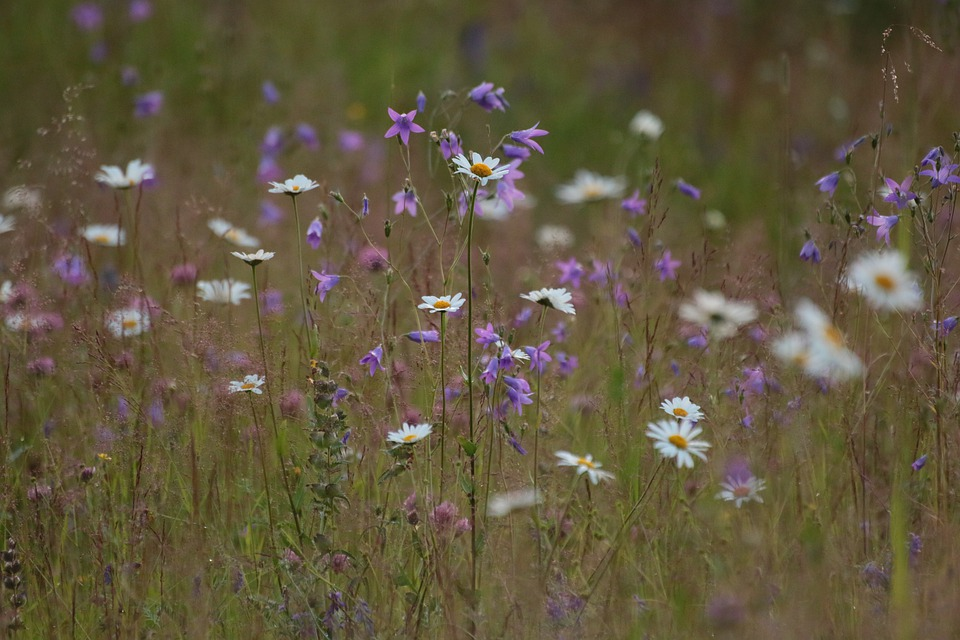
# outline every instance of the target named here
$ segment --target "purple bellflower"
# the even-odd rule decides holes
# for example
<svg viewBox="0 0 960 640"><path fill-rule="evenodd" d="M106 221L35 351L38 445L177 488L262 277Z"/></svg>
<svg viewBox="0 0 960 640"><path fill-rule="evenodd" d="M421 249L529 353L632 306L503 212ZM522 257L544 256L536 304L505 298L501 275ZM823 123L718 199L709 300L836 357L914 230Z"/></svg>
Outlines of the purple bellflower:
<svg viewBox="0 0 960 640"><path fill-rule="evenodd" d="M659 273L659 280L662 282L666 280L675 280L677 276L676 272L677 268L681 266L682 262L678 260L673 259L670 249L665 249L660 259L655 262L654 267Z"/></svg>
<svg viewBox="0 0 960 640"><path fill-rule="evenodd" d="M890 192L884 199L885 202L895 203L898 209L902 209L908 206L911 201L917 198L917 195L909 190L914 176L909 175L899 184L894 180L890 178L884 178L885 183Z"/></svg>
<svg viewBox="0 0 960 640"><path fill-rule="evenodd" d="M840 176L839 172L833 172L826 175L817 180L815 184L821 192L828 193L830 197L833 197L836 189L839 183Z"/></svg>
<svg viewBox="0 0 960 640"><path fill-rule="evenodd" d="M503 86L495 90L493 82L483 82L468 93L469 99L488 112L495 110L503 112L509 107L509 103L503 98L504 90Z"/></svg>
<svg viewBox="0 0 960 640"><path fill-rule="evenodd" d="M272 81L268 80L263 82L261 89L263 98L268 104L276 104L280 101L281 97L280 93L275 85Z"/></svg>
<svg viewBox="0 0 960 640"><path fill-rule="evenodd" d="M369 375L372 377L378 369L381 370L385 370L382 364L383 352L382 345L378 345L359 360L359 364L364 365L369 365Z"/></svg>
<svg viewBox="0 0 960 640"><path fill-rule="evenodd" d="M401 141L404 145L408 145L409 139L411 133L423 133L425 129L413 121L417 113L416 109L406 113L399 113L391 108L388 108L388 115L394 122L384 135L385 138L390 138L395 136L399 136Z"/></svg>
<svg viewBox="0 0 960 640"><path fill-rule="evenodd" d="M162 91L152 91L136 97L134 103L134 115L138 118L144 118L156 115L162 108L164 101L164 95Z"/></svg>
<svg viewBox="0 0 960 640"><path fill-rule="evenodd" d="M555 266L560 270L559 284L570 283L574 289L579 289L581 285L581 279L586 273L582 265L572 256L568 261L559 261L555 262Z"/></svg>
<svg viewBox="0 0 960 640"><path fill-rule="evenodd" d="M820 263L822 259L820 251L813 239L812 238L807 240L801 248L800 255L801 260L806 261L810 261L813 263Z"/></svg>
<svg viewBox="0 0 960 640"><path fill-rule="evenodd" d="M621 202L622 209L630 214L630 217L635 217L639 215L644 215L646 212L647 201L640 198L640 190L636 189L632 195Z"/></svg>
<svg viewBox="0 0 960 640"><path fill-rule="evenodd" d="M870 225L877 227L876 238L878 242L883 240L889 248L891 243L890 232L895 225L899 222L899 216L895 215L887 216L880 215L875 209L872 215L867 217L866 220Z"/></svg>
<svg viewBox="0 0 960 640"><path fill-rule="evenodd" d="M552 357L546 352L551 343L550 341L546 341L538 346L529 346L523 347L523 351L531 358L530 369L531 371L536 368L541 375L546 367L546 363L552 361Z"/></svg>
<svg viewBox="0 0 960 640"><path fill-rule="evenodd" d="M323 230L323 225L319 217L316 217L310 224L306 236L306 241L311 248L315 250L319 248L321 242Z"/></svg>
<svg viewBox="0 0 960 640"><path fill-rule="evenodd" d="M406 211L412 217L416 217L418 212L417 209L417 198L415 190L411 188L399 191L392 196L392 200L396 203L394 214L398 215Z"/></svg>
<svg viewBox="0 0 960 640"><path fill-rule="evenodd" d="M511 132L510 139L519 144L522 144L542 154L545 152L537 141L532 138L548 135L549 132L538 128L539 121L532 127L527 129Z"/></svg>
<svg viewBox="0 0 960 640"><path fill-rule="evenodd" d="M439 332L435 330L426 330L424 331L413 331L403 335L403 336L412 341L420 344L429 343L436 343L440 342Z"/></svg>
<svg viewBox="0 0 960 640"><path fill-rule="evenodd" d="M311 269L311 274L318 282L315 289L315 293L319 296L321 302L325 301L326 294L334 288L340 282L340 275L328 274L323 269L320 273Z"/></svg>

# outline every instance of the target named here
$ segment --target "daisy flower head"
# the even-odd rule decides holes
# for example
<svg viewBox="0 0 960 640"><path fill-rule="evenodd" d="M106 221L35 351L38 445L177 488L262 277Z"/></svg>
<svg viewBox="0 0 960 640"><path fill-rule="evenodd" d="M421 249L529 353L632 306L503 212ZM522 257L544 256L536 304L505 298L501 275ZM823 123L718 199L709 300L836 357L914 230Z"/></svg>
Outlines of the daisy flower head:
<svg viewBox="0 0 960 640"><path fill-rule="evenodd" d="M684 467L693 468L694 464L693 455L706 461L705 451L710 448L710 444L697 438L703 430L690 421L679 421L666 419L652 423L648 423L647 436L655 441L654 445L663 457L668 459L676 458L678 468Z"/></svg>
<svg viewBox="0 0 960 640"><path fill-rule="evenodd" d="M460 309L466 301L462 294L458 292L452 296L448 295L438 297L434 296L422 296L423 301L417 308L427 310L431 313L445 313L454 312Z"/></svg>
<svg viewBox="0 0 960 640"><path fill-rule="evenodd" d="M727 300L722 293L699 290L694 293L693 301L683 302L679 309L679 314L682 319L700 326L708 330L711 336L720 339L728 338L734 336L740 327L754 321L757 317L756 307L752 303Z"/></svg>
<svg viewBox="0 0 960 640"><path fill-rule="evenodd" d="M915 311L922 307L922 294L915 276L907 270L907 261L901 253L894 251L881 251L861 255L851 264L848 276L848 287L861 294L873 308L883 311Z"/></svg>
<svg viewBox="0 0 960 640"><path fill-rule="evenodd" d="M286 194L294 197L302 193L319 187L318 183L309 179L304 174L297 174L294 178L288 179L281 183L272 181L269 183L273 188L269 189L269 193Z"/></svg>
<svg viewBox="0 0 960 640"><path fill-rule="evenodd" d="M261 387L265 382L265 377L251 374L244 377L243 381L230 381L229 393L236 393L240 392L253 393L259 395L263 393Z"/></svg>
<svg viewBox="0 0 960 640"><path fill-rule="evenodd" d="M109 314L106 319L106 327L116 338L137 336L149 330L150 326L150 318L149 314L144 313L138 309L130 308L115 311Z"/></svg>
<svg viewBox="0 0 960 640"><path fill-rule="evenodd" d="M423 423L412 425L404 422L400 430L389 432L387 436L387 440L398 445L407 445L414 444L428 437L432 432L432 425L428 423Z"/></svg>
<svg viewBox="0 0 960 640"><path fill-rule="evenodd" d="M217 236L237 246L251 248L259 246L260 242L258 239L250 235L243 229L235 226L226 220L221 218L215 218L208 221L208 228Z"/></svg>
<svg viewBox="0 0 960 640"><path fill-rule="evenodd" d="M532 488L528 488L490 495L487 505L487 515L493 517L503 517L516 510L527 508L540 504L543 500L540 492Z"/></svg>
<svg viewBox="0 0 960 640"><path fill-rule="evenodd" d="M720 483L721 491L716 494L716 498L722 500L735 502L736 507L740 508L744 502L754 501L763 504L763 500L758 493L765 488L765 481L751 475L746 478L728 476L724 482Z"/></svg>
<svg viewBox="0 0 960 640"><path fill-rule="evenodd" d="M15 220L14 216L0 214L0 234L4 234L13 231L15 228Z"/></svg>
<svg viewBox="0 0 960 640"><path fill-rule="evenodd" d="M605 199L621 197L626 187L626 180L622 177L605 177L587 170L580 169L576 172L573 182L558 187L555 194L559 200L567 204L577 204Z"/></svg>
<svg viewBox="0 0 960 640"><path fill-rule="evenodd" d="M116 225L108 224L96 224L84 227L79 230L80 235L89 243L107 247L117 247L125 245L126 239L126 232Z"/></svg>
<svg viewBox="0 0 960 640"><path fill-rule="evenodd" d="M579 475L587 474L592 484L596 485L602 480L613 480L615 476L611 473L601 469L602 464L593 460L592 455L579 456L566 451L558 451L554 453L559 459L558 466L567 466L576 467L577 473Z"/></svg>
<svg viewBox="0 0 960 640"><path fill-rule="evenodd" d="M662 134L664 130L664 126L662 120L656 115L648 110L641 110L634 115L629 125L630 132L642 138L647 138L651 140L657 140Z"/></svg>
<svg viewBox="0 0 960 640"><path fill-rule="evenodd" d="M230 279L223 280L203 281L197 281L197 294L202 300L217 303L239 305L242 300L251 298L250 290L251 286L248 283L240 282Z"/></svg>
<svg viewBox="0 0 960 640"><path fill-rule="evenodd" d="M839 382L859 376L863 369L863 364L859 357L847 347L844 336L827 315L811 301L803 299L797 305L795 312L796 321L803 333L800 337L787 335L775 344L776 353L783 359L788 359L802 366L805 372L812 377L823 378Z"/></svg>
<svg viewBox="0 0 960 640"><path fill-rule="evenodd" d="M255 253L231 252L231 255L242 260L251 266L254 267L263 262L271 260L275 256L275 252L266 252L262 249L260 249Z"/></svg>
<svg viewBox="0 0 960 640"><path fill-rule="evenodd" d="M154 178L154 170L151 164L142 163L138 158L129 162L125 170L118 166L106 165L101 166L99 171L95 176L95 181L115 189L127 189L141 185L143 182Z"/></svg>
<svg viewBox="0 0 960 640"><path fill-rule="evenodd" d="M704 415L701 410L700 406L690 401L689 397L685 396L682 398L676 397L671 400L664 400L660 407L670 416L677 419L690 421L695 423L704 419Z"/></svg>
<svg viewBox="0 0 960 640"><path fill-rule="evenodd" d="M575 308L571 302L572 298L572 294L565 288L544 288L520 295L521 298L531 301L549 308L552 308L567 314L572 315L576 314Z"/></svg>
<svg viewBox="0 0 960 640"><path fill-rule="evenodd" d="M500 166L500 158L484 157L475 152L471 152L471 157L470 161L463 153L453 157L452 161L457 167L455 174L463 174L469 178L479 182L481 186L486 186L489 181L503 179L510 171L510 165Z"/></svg>

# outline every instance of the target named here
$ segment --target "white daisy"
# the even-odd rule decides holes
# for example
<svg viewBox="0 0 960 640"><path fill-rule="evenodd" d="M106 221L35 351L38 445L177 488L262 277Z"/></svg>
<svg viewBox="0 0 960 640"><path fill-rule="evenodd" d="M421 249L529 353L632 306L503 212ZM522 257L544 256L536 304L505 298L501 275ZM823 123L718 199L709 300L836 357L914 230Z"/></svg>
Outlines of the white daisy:
<svg viewBox="0 0 960 640"><path fill-rule="evenodd" d="M314 181L309 179L304 174L297 174L294 178L285 180L283 183L273 182L268 183L274 187L268 191L271 193L281 193L295 196L307 191L317 188L320 185Z"/></svg>
<svg viewBox="0 0 960 640"><path fill-rule="evenodd" d="M154 170L151 164L142 163L138 158L129 162L125 171L118 166L103 165L95 176L96 181L116 189L126 189L138 186L144 181L154 179Z"/></svg>
<svg viewBox="0 0 960 640"><path fill-rule="evenodd" d="M577 171L572 183L559 186L556 191L557 198L566 204L575 204L605 199L621 197L626 186L626 180L622 177L607 177L582 169Z"/></svg>
<svg viewBox="0 0 960 640"><path fill-rule="evenodd" d="M126 239L126 232L116 225L108 224L96 224L81 228L79 232L86 240L92 244L109 247L116 247L125 245Z"/></svg>
<svg viewBox="0 0 960 640"><path fill-rule="evenodd" d="M460 309L466 301L459 292L451 296L447 295L438 297L434 296L422 296L423 303L417 306L420 309L428 310L431 313L443 313L454 312Z"/></svg>
<svg viewBox="0 0 960 640"><path fill-rule="evenodd" d="M0 234L4 234L13 231L15 228L15 219L13 216L0 214Z"/></svg>
<svg viewBox="0 0 960 640"><path fill-rule="evenodd" d="M901 253L894 251L881 251L861 255L850 266L847 280L849 288L863 295L871 306L878 310L893 311L912 311L920 309L923 302L920 288L914 275L907 271L907 261Z"/></svg>
<svg viewBox="0 0 960 640"><path fill-rule="evenodd" d="M704 415L701 410L700 406L690 401L689 397L682 398L676 397L671 400L664 400L660 407L669 415L674 418L694 422L698 422L704 419Z"/></svg>
<svg viewBox="0 0 960 640"><path fill-rule="evenodd" d="M641 110L634 115L629 125L629 130L636 135L654 140L658 139L662 134L664 130L664 126L662 121L658 116L647 110Z"/></svg>
<svg viewBox="0 0 960 640"><path fill-rule="evenodd" d="M725 482L719 483L722 490L715 495L717 499L729 501L734 501L737 508L741 507L743 502L755 501L763 504L763 500L758 493L765 488L765 481L757 478L752 475L745 479L728 476Z"/></svg>
<svg viewBox="0 0 960 640"><path fill-rule="evenodd" d="M208 221L208 226L215 235L228 241L237 246L244 247L258 247L260 243L258 239L250 235L242 228L236 227L226 220L221 218L215 218Z"/></svg>
<svg viewBox="0 0 960 640"><path fill-rule="evenodd" d="M263 262L271 260L275 256L275 252L266 252L262 249L260 249L255 253L230 252L232 255L242 260L252 266L256 266Z"/></svg>
<svg viewBox="0 0 960 640"><path fill-rule="evenodd" d="M801 363L806 373L812 377L825 378L838 382L857 377L862 373L863 364L859 357L847 347L844 336L825 313L809 300L803 299L797 305L795 312L797 323L806 336L808 349L806 361ZM781 344L780 349L786 348Z"/></svg>
<svg viewBox="0 0 960 640"><path fill-rule="evenodd" d="M707 329L712 337L719 339L732 337L736 334L740 326L750 323L757 318L757 312L755 307L752 303L727 300L722 293L699 290L694 293L693 301L682 303L678 311L681 318Z"/></svg>
<svg viewBox="0 0 960 640"><path fill-rule="evenodd" d="M531 488L527 488L509 492L491 495L487 504L487 515L493 517L502 517L507 515L513 511L520 509L528 508L539 504L543 501L541 493Z"/></svg>
<svg viewBox="0 0 960 640"><path fill-rule="evenodd" d="M400 445L413 444L424 439L432 433L432 425L428 423L423 423L412 425L405 422L399 431L388 432L387 441Z"/></svg>
<svg viewBox="0 0 960 640"><path fill-rule="evenodd" d="M694 464L692 456L696 456L706 461L705 451L711 447L709 443L695 439L702 433L702 429L688 421L661 420L654 423L648 423L647 436L655 440L654 446L664 458L676 458L678 468L683 467L693 468Z"/></svg>
<svg viewBox="0 0 960 640"><path fill-rule="evenodd" d="M484 157L475 152L471 152L471 161L462 153L453 157L452 161L457 167L456 174L462 174L480 183L483 187L491 180L500 180L510 172L510 165L499 166L500 158Z"/></svg>
<svg viewBox="0 0 960 640"><path fill-rule="evenodd" d="M535 235L535 241L540 248L545 251L560 251L570 248L574 243L575 238L573 233L569 228L559 225L546 224L538 228Z"/></svg>
<svg viewBox="0 0 960 640"><path fill-rule="evenodd" d="M251 298L250 289L252 285L242 282L235 281L231 279L224 280L204 281L197 281L197 295L203 300L216 303L239 305L242 300Z"/></svg>
<svg viewBox="0 0 960 640"><path fill-rule="evenodd" d="M0 304L5 304L12 300L14 293L14 287L11 281L7 280L0 285Z"/></svg>
<svg viewBox="0 0 960 640"><path fill-rule="evenodd" d="M265 382L265 377L251 374L244 377L243 381L231 381L228 391L230 393L246 392L260 395L264 392L260 388Z"/></svg>
<svg viewBox="0 0 960 640"><path fill-rule="evenodd" d="M810 344L808 338L802 333L794 331L785 334L774 340L772 344L772 350L775 356L786 364L796 366L805 370L810 360Z"/></svg>
<svg viewBox="0 0 960 640"><path fill-rule="evenodd" d="M150 319L149 314L146 314L137 309L131 308L127 308L111 312L106 319L106 327L116 338L137 336L149 330L150 326Z"/></svg>
<svg viewBox="0 0 960 640"><path fill-rule="evenodd" d="M573 295L565 288L544 288L539 290L534 291L524 294L520 294L521 298L552 308L567 314L573 315L577 314L571 301Z"/></svg>
<svg viewBox="0 0 960 640"><path fill-rule="evenodd" d="M594 485L598 484L600 480L613 480L614 476L612 473L602 470L602 464L594 461L592 455L578 456L566 451L558 451L554 454L560 459L557 466L566 466L577 467L577 475L587 474L590 480Z"/></svg>

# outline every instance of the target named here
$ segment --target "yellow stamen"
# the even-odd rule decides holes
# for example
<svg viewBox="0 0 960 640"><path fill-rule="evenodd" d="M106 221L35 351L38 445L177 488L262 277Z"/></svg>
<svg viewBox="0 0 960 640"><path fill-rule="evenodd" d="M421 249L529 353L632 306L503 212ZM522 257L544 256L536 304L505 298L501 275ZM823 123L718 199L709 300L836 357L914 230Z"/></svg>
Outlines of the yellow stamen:
<svg viewBox="0 0 960 640"><path fill-rule="evenodd" d="M471 173L472 173L480 178L486 178L492 175L492 171L490 167L483 162L473 164L470 168Z"/></svg>
<svg viewBox="0 0 960 640"><path fill-rule="evenodd" d="M751 491L750 487L746 485L741 485L734 488L732 492L735 497L742 498L750 496Z"/></svg>
<svg viewBox="0 0 960 640"><path fill-rule="evenodd" d="M602 190L597 186L593 185L589 185L585 187L583 192L585 197L590 199L595 198L600 198L603 194Z"/></svg>
<svg viewBox="0 0 960 640"><path fill-rule="evenodd" d="M596 466L594 462L582 457L577 459L578 465L586 467L593 470Z"/></svg>
<svg viewBox="0 0 960 640"><path fill-rule="evenodd" d="M137 320L133 319L126 319L121 322L121 326L125 329L132 329L137 328L138 324Z"/></svg>
<svg viewBox="0 0 960 640"><path fill-rule="evenodd" d="M437 300L433 305L435 309L446 309L451 307L451 303L445 300Z"/></svg>
<svg viewBox="0 0 960 640"><path fill-rule="evenodd" d="M245 390L250 390L256 387L257 386L253 383L244 383L241 385L241 389L247 391Z"/></svg>
<svg viewBox="0 0 960 640"><path fill-rule="evenodd" d="M673 434L668 439L669 442L678 448L685 450L688 446L688 441L682 436L678 434Z"/></svg>
<svg viewBox="0 0 960 640"><path fill-rule="evenodd" d="M688 416L688 412L682 408L677 407L673 411L674 415L680 417L684 417Z"/></svg>
<svg viewBox="0 0 960 640"><path fill-rule="evenodd" d="M94 243L105 244L111 244L111 238L105 234L100 234L93 237L92 240Z"/></svg>
<svg viewBox="0 0 960 640"><path fill-rule="evenodd" d="M896 287L896 283L892 277L886 274L877 274L874 278L875 284L886 292L892 292Z"/></svg>
<svg viewBox="0 0 960 640"><path fill-rule="evenodd" d="M293 185L289 188L291 188L291 190L295 192L300 190L300 186L298 185Z"/></svg>
<svg viewBox="0 0 960 640"><path fill-rule="evenodd" d="M415 441L420 437L416 434L414 432L403 437L402 440L405 442L410 442Z"/></svg>

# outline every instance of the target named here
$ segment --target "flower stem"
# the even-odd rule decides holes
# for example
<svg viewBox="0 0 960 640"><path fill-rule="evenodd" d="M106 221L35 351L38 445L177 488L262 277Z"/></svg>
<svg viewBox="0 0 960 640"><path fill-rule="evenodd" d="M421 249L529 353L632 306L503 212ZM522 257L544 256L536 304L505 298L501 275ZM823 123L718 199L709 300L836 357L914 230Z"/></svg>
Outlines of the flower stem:
<svg viewBox="0 0 960 640"><path fill-rule="evenodd" d="M302 321L306 324L308 350L307 355L308 359L312 357L314 353L313 342L313 323L308 313L306 299L304 291L305 278L304 273L304 265L302 251L302 246L303 238L301 224L296 196L291 196L293 201L297 231L297 247L298 253L299 275L298 289L300 294L302 306Z"/></svg>
<svg viewBox="0 0 960 640"><path fill-rule="evenodd" d="M474 365L472 355L473 300L472 289L472 264L473 226L475 214L475 204L480 182L476 182L471 195L467 235L467 323L468 327L466 332L467 350L467 384L469 427L469 441L474 444L475 417L474 413L473 390L473 373ZM477 540L477 516L476 485L476 455L470 455L470 491L469 495L471 532L471 574L472 600L475 607L478 587Z"/></svg>
<svg viewBox="0 0 960 640"><path fill-rule="evenodd" d="M442 409L440 431L440 479L439 484L440 500L443 501L444 485L445 461L445 440L447 420L446 405L445 380L445 355L446 313L441 313L440 326L441 326L440 341L440 375L439 377Z"/></svg>

